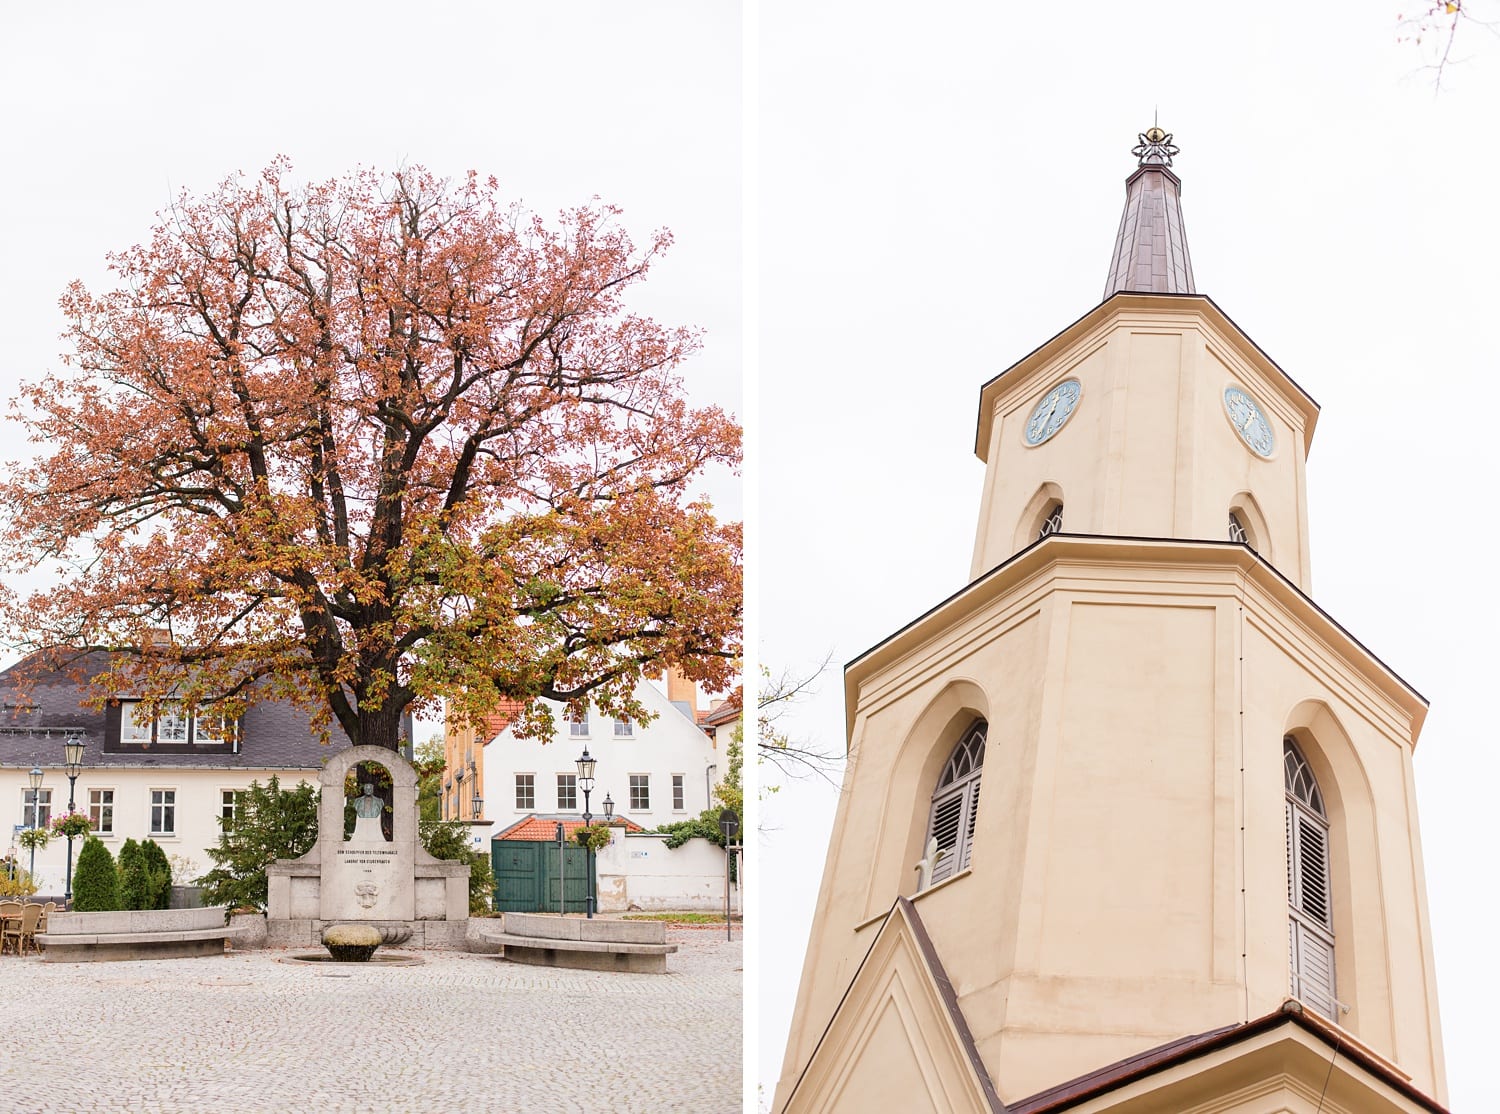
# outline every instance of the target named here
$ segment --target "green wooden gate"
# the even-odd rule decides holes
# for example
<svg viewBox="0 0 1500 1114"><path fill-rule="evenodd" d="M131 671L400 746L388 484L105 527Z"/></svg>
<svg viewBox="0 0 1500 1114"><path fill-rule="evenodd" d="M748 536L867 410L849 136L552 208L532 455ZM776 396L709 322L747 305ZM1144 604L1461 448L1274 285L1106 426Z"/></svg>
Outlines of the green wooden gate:
<svg viewBox="0 0 1500 1114"><path fill-rule="evenodd" d="M502 912L559 912L560 886L565 886L565 912L586 912L586 891L585 886L586 850L570 841L563 849L554 841L505 840L492 842L492 864L496 881L494 908ZM566 878L559 880L559 852L564 856L562 871Z"/></svg>

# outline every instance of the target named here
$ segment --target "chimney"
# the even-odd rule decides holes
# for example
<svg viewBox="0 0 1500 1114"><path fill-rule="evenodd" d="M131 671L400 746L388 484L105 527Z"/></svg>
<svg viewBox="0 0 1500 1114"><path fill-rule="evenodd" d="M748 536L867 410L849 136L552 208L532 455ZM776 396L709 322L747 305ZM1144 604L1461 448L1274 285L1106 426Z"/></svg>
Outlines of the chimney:
<svg viewBox="0 0 1500 1114"><path fill-rule="evenodd" d="M687 678L675 667L669 667L667 671L667 693L669 701L686 715L690 721L697 723L697 690L695 682Z"/></svg>

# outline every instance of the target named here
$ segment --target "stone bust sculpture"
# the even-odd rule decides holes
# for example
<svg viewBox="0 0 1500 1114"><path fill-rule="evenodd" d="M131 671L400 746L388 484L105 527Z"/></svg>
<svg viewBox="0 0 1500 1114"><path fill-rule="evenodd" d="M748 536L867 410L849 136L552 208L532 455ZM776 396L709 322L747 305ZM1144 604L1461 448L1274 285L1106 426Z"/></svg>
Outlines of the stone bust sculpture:
<svg viewBox="0 0 1500 1114"><path fill-rule="evenodd" d="M357 843L385 842L387 838L383 831L381 818L384 807L384 803L381 798L375 796L373 784L366 782L363 786L363 794L354 801L353 807L356 819L354 829L349 839Z"/></svg>

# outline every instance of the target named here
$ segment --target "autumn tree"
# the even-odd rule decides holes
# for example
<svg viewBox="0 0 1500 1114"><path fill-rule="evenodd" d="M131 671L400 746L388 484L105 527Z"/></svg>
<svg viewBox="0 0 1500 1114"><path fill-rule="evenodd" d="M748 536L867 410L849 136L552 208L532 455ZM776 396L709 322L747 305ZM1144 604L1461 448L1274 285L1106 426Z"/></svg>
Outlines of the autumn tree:
<svg viewBox="0 0 1500 1114"><path fill-rule="evenodd" d="M740 527L719 522L691 488L710 464L738 467L739 429L720 409L689 407L677 369L698 344L697 333L630 313L625 297L671 240L663 231L637 250L611 207L595 203L563 212L555 225L499 199L494 180L442 181L417 168L295 187L282 160L251 181L231 178L205 197L182 196L159 220L146 243L109 256L118 287L96 294L75 283L63 297L70 347L62 374L28 386L13 408L38 450L0 482L0 558L11 571L45 571L49 586L4 600L4 616L20 648L60 655L93 645L119 650L98 691L237 713L255 692L295 700L356 742L395 748L400 717L451 697L460 716L480 715L504 696L529 702L520 727L533 735L551 728L543 697L572 703L587 697L608 713L642 718L631 688L641 672L671 665L711 687L726 687L740 646Z"/></svg>

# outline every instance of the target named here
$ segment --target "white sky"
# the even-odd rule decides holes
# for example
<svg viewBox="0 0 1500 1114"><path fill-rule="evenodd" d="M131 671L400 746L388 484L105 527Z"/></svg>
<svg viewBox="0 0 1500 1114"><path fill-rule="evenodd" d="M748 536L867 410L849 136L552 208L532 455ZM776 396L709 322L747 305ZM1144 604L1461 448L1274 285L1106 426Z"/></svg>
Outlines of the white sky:
<svg viewBox="0 0 1500 1114"><path fill-rule="evenodd" d="M760 649L768 664L805 668L834 653L818 697L799 710L793 730L828 749L843 749L842 665L966 583L984 467L972 453L979 386L1100 301L1137 135L1156 109L1179 144L1185 220L1199 291L1209 295L1323 406L1308 464L1314 599L1432 702L1415 763L1453 1110L1500 1110L1500 1086L1493 1068L1495 786L1500 775L1494 723L1496 596L1492 586L1497 386L1494 332L1500 298L1500 202L1496 201L1500 44L1472 31L1437 98L1418 49L1398 44L1395 15L1405 1L1242 6L1195 3L768 5L761 11L760 72ZM777 1078L836 797L833 789L799 782L764 801L761 842L763 976L759 999L759 1077L768 1100Z"/></svg>
<svg viewBox="0 0 1500 1114"><path fill-rule="evenodd" d="M660 320L706 327L709 342L685 372L692 396L740 411L741 345L757 347L759 546L751 555L764 659L803 668L832 651L835 664L791 726L823 747L842 747L841 664L965 583L983 470L971 450L978 386L1099 301L1135 140L1156 107L1183 150L1177 164L1197 282L1324 407L1309 464L1315 599L1433 702L1416 763L1453 1109L1500 1109L1490 1055L1494 909L1490 804L1500 767L1490 707L1497 607L1490 585L1496 402L1493 327L1500 296L1500 203L1495 202L1500 49L1475 31L1437 98L1416 49L1396 43L1399 0L1258 6L1253 21L1203 2L1031 4L764 3L758 41L744 43L737 6L696 1L496 6L478 3L25 5L7 13L0 202L11 221L0 261L0 395L57 367L60 292L73 277L101 286L105 252L137 242L178 189L207 190L233 169L253 173L283 152L306 179L409 162L452 176L475 168L543 214L597 195L621 207L638 240L665 224L678 239L636 300ZM833 809L833 792L803 783L769 798L759 850L761 970L749 1039L768 1095L776 1077ZM742 141L759 150L751 186L760 235L741 245ZM742 254L760 259L757 335L740 330ZM744 513L733 478L715 477L710 487L725 518ZM754 81L759 130L741 129L741 80ZM4 428L4 459L26 451Z"/></svg>

